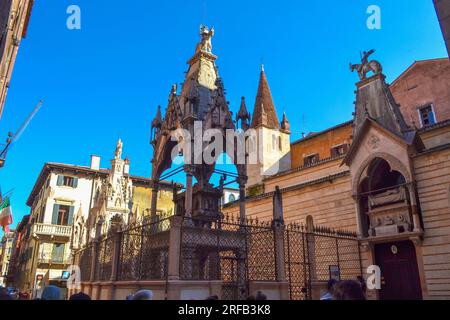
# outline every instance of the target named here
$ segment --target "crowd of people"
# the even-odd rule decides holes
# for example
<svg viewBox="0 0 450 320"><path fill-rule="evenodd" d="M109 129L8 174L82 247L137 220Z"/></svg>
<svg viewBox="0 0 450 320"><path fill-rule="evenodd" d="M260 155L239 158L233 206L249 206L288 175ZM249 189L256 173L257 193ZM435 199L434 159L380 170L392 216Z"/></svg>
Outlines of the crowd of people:
<svg viewBox="0 0 450 320"><path fill-rule="evenodd" d="M339 281L332 279L329 280L327 284L327 292L319 300L366 300L366 289L365 284L362 278L358 278L358 281L349 280ZM51 285L44 288L41 297L35 300L63 300L60 287ZM135 293L127 296L126 300L154 300L154 293L150 290L140 290ZM26 300L30 297L25 298L18 296L14 296L7 292L6 288L0 288L0 300ZM70 296L68 300L91 300L90 296L82 292L78 292ZM267 300L267 296L259 290L255 295L251 295L247 297L247 300ZM219 300L218 295L213 295L206 298L206 300Z"/></svg>

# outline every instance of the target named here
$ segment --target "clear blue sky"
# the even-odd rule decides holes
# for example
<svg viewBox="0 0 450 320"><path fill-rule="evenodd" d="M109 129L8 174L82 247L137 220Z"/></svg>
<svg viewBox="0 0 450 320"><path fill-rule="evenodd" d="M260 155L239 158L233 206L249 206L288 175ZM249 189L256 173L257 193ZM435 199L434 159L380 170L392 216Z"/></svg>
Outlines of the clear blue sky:
<svg viewBox="0 0 450 320"><path fill-rule="evenodd" d="M246 96L248 107L252 110L258 84L259 68L262 58L279 115L285 110L291 123L293 141L303 132L318 131L351 119L357 75L349 73L348 62L359 62L359 51L376 48L375 58L383 64L388 80L392 81L415 60L446 56L443 39L431 0L377 0L275 1L259 0L246 1L174 0L170 1L36 0L27 36L21 45L3 115L0 121L0 140L6 137L7 132L16 130L39 99L46 99L43 107L9 154L5 168L0 169L0 184L3 192L15 188L12 204L15 224L30 211L25 202L45 162L60 162L88 166L91 153L102 156L102 167L109 166L118 136L124 141L124 154L130 157L132 174L150 176L151 170L150 123L159 104L165 107L172 82L182 83L187 61L193 54L198 38L199 23L214 25L216 32L213 43L220 74L223 78L232 110L237 111L241 96ZM72 32L66 28L66 8L72 4L80 5L82 12L82 30ZM372 4L380 5L382 12L382 30L371 31L366 28L366 8ZM303 114L306 120L306 129L302 120Z"/></svg>

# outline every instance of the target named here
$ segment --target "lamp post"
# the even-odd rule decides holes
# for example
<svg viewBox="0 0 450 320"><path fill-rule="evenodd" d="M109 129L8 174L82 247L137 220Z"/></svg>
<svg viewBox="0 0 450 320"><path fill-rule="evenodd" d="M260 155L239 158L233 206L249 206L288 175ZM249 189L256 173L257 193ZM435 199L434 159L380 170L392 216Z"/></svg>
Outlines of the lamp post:
<svg viewBox="0 0 450 320"><path fill-rule="evenodd" d="M11 132L9 132L6 141L6 145L2 151L1 150L0 157L0 167L1 169L4 165L6 159L6 155L9 147L11 143L12 139L11 139L13 135Z"/></svg>

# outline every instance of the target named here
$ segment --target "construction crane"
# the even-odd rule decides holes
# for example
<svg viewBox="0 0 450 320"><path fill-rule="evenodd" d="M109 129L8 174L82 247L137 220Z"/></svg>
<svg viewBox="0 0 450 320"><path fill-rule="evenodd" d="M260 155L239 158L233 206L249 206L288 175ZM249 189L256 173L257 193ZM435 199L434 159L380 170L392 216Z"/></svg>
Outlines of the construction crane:
<svg viewBox="0 0 450 320"><path fill-rule="evenodd" d="M14 135L10 132L8 134L6 141L6 145L0 153L0 168L4 166L5 161L7 152L10 150L13 145L20 137L31 121L41 107L43 103L43 100L40 100L37 104L24 122L19 129Z"/></svg>

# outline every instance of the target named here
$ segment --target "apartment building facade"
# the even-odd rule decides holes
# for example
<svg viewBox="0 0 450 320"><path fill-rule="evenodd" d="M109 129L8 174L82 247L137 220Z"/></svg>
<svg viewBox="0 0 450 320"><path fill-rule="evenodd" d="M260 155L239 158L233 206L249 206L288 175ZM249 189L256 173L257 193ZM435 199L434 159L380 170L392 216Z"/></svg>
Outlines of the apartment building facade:
<svg viewBox="0 0 450 320"><path fill-rule="evenodd" d="M21 39L26 37L29 22L34 2L34 0L2 0L0 3L0 120L2 115L7 92L10 85L10 82L14 66L16 60Z"/></svg>
<svg viewBox="0 0 450 320"><path fill-rule="evenodd" d="M40 174L26 204L31 207L29 226L30 235L21 246L15 273L21 276L17 283L18 289L23 292L28 292L34 297L39 297L44 287L48 285L55 285L61 288L63 294L67 294L66 285L69 273L65 270L72 264L72 252L89 242L94 235L96 225L99 219L105 220L103 232L107 234L110 220L113 216L120 214L125 224L132 223L150 214L150 204L142 200L147 192L151 199L153 185L151 179L129 175L129 161L121 159L121 153L116 151L115 157L111 162L112 169L100 169L100 158L96 156L91 156L91 163L89 167L55 163L46 163ZM172 215L174 210L172 200L173 194L172 184L160 181L158 209L158 215ZM103 196L106 204L99 209L96 205Z"/></svg>

